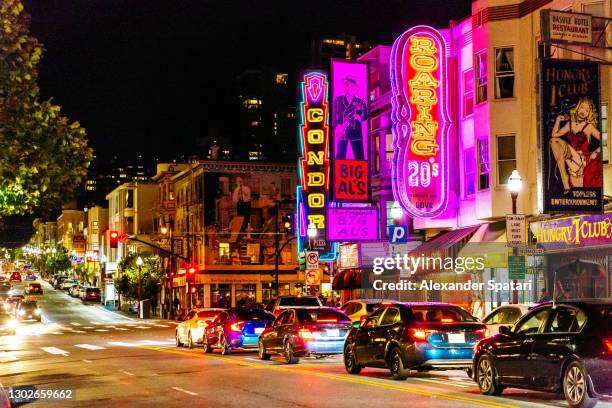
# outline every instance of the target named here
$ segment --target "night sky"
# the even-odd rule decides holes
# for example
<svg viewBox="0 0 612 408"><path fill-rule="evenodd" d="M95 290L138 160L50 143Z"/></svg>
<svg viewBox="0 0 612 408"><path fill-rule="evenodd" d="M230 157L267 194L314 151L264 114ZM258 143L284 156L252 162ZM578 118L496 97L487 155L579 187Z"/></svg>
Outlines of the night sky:
<svg viewBox="0 0 612 408"><path fill-rule="evenodd" d="M245 69L263 65L294 72L306 63L311 40L344 32L357 36L358 41L366 40L373 44L391 44L394 37L411 25L426 24L442 27L447 25L449 19L462 19L470 14L470 0L413 0L323 1L265 0L231 1L183 0L179 1L135 0L24 0L26 9L32 16L31 33L44 43L46 49L40 72L40 87L44 97L53 97L70 117L85 126L99 161L105 162L114 155L130 160L138 153L149 159L169 159L188 152L195 138L206 135L209 128L219 128L222 135L231 137L235 124L236 96L233 86L236 75Z"/></svg>

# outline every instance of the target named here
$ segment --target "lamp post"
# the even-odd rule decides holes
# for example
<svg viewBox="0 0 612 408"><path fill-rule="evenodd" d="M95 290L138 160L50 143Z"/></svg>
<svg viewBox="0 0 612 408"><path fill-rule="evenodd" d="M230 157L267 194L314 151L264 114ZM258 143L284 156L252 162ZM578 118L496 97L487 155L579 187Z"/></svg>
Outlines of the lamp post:
<svg viewBox="0 0 612 408"><path fill-rule="evenodd" d="M139 311L140 311L141 291L141 271L143 263L144 263L143 260L139 255L136 260L136 264L138 268L138 295L139 307Z"/></svg>
<svg viewBox="0 0 612 408"><path fill-rule="evenodd" d="M515 168L512 172L507 182L508 189L510 193L512 201L512 214L515 215L517 214L517 199L520 192L522 188L522 179L518 171ZM517 304L518 302L518 289L513 289L512 299L512 303ZM515 257L518 253L517 248L515 245L513 248L513 254ZM517 281L513 280L514 285L512 286L516 287Z"/></svg>
<svg viewBox="0 0 612 408"><path fill-rule="evenodd" d="M309 249L312 250L312 242L317 236L317 229L314 223L311 222L308 227L307 231L307 235L309 240Z"/></svg>
<svg viewBox="0 0 612 408"><path fill-rule="evenodd" d="M167 281L169 283L165 289L166 304L167 304L169 309L168 314L168 318L173 318L174 308L171 306L172 302L173 276L173 271L174 255L173 251L174 247L173 242L173 236L174 224L173 219L174 218L170 217L168 227L164 225L160 229L161 234L164 236L169 235L170 251L170 256L168 264L168 268Z"/></svg>

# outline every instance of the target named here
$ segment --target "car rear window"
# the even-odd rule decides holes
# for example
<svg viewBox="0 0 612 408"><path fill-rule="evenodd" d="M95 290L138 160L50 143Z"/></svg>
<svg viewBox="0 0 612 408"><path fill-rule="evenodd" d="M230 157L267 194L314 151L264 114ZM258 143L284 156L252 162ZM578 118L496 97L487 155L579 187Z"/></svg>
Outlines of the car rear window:
<svg viewBox="0 0 612 408"><path fill-rule="evenodd" d="M39 288L42 286L38 283L30 283L29 286L33 288Z"/></svg>
<svg viewBox="0 0 612 408"><path fill-rule="evenodd" d="M312 297L286 297L280 299L279 306L311 306L320 307L321 305L318 298Z"/></svg>
<svg viewBox="0 0 612 408"><path fill-rule="evenodd" d="M35 302L22 302L21 304L21 308L24 309L33 309L37 308L37 303Z"/></svg>
<svg viewBox="0 0 612 408"><path fill-rule="evenodd" d="M88 293L99 293L100 291L100 289L98 288L87 288L86 291Z"/></svg>
<svg viewBox="0 0 612 408"><path fill-rule="evenodd" d="M204 318L202 319L209 318L214 318L221 312L219 311L200 311L197 314L199 319L200 318Z"/></svg>
<svg viewBox="0 0 612 408"><path fill-rule="evenodd" d="M298 309L298 313L300 321L305 322L335 323L339 323L343 322L350 323L350 318L343 313L335 310L314 310Z"/></svg>
<svg viewBox="0 0 612 408"><path fill-rule="evenodd" d="M233 311L233 313L237 319L242 320L270 319L273 318L270 314L260 309L238 309Z"/></svg>
<svg viewBox="0 0 612 408"><path fill-rule="evenodd" d="M475 318L461 308L452 306L419 306L417 307L412 307L411 310L416 322L430 323L441 323L474 322L478 321Z"/></svg>

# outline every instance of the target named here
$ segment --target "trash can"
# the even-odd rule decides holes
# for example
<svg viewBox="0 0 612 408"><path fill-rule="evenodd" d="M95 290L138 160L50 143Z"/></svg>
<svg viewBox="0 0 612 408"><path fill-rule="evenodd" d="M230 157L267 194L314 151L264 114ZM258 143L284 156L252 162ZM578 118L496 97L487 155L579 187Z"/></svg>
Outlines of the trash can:
<svg viewBox="0 0 612 408"><path fill-rule="evenodd" d="M142 319L149 319L150 317L150 300L148 299L144 299L146 300L141 300L139 306L139 317Z"/></svg>
<svg viewBox="0 0 612 408"><path fill-rule="evenodd" d="M108 310L114 311L115 309L115 301L113 300L107 300L105 303L105 308Z"/></svg>

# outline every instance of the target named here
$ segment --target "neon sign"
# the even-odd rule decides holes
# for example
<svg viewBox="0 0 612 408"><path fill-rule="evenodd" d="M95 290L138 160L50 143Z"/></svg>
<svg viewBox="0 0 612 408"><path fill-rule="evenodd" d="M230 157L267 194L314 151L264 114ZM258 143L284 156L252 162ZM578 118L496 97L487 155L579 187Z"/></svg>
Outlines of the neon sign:
<svg viewBox="0 0 612 408"><path fill-rule="evenodd" d="M311 249L321 251L320 260L335 256L331 253L331 248L326 236L327 226L327 218L326 209L329 203L330 167L328 154L329 150L329 137L328 86L327 75L319 71L306 71L300 87L301 94L300 125L299 129L300 137L301 157L299 161L299 169L300 185L298 189L298 244L299 250L307 246ZM316 238L308 241L307 228L312 225L316 230Z"/></svg>
<svg viewBox="0 0 612 408"><path fill-rule="evenodd" d="M416 217L436 217L445 210L448 199L449 167L448 158L448 133L451 123L448 113L447 48L445 40L437 30L426 26L417 26L410 29L397 38L393 46L391 55L392 113L394 144L394 156L392 170L392 181L394 197L408 213Z"/></svg>

